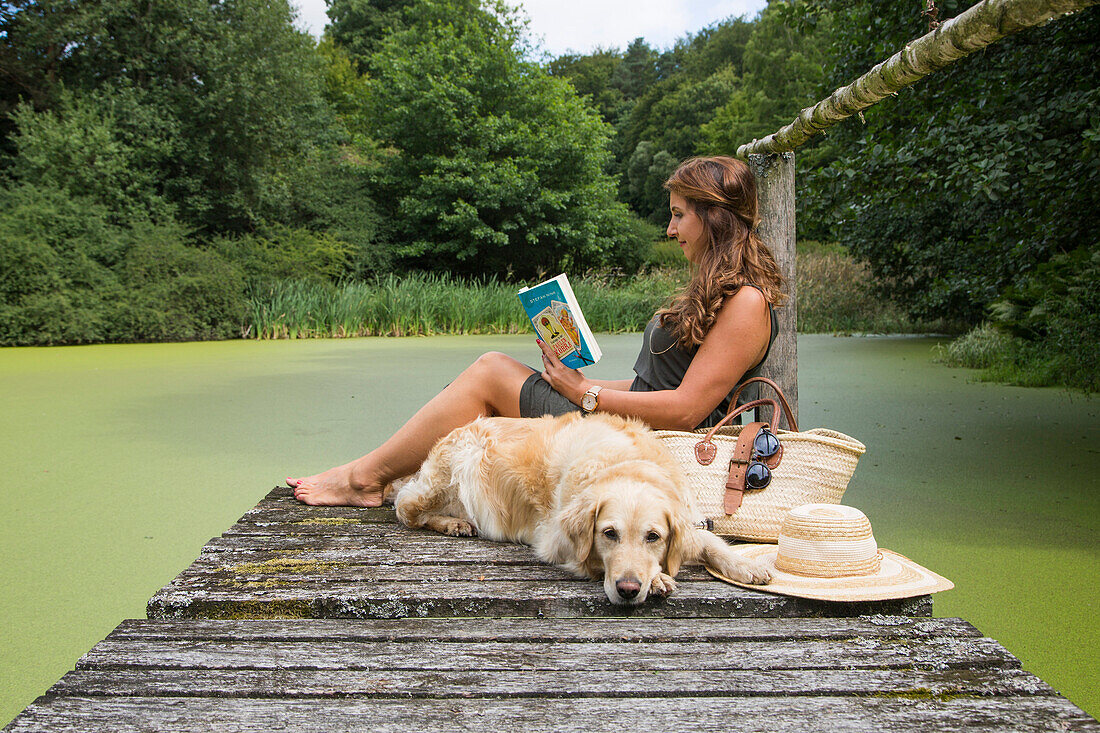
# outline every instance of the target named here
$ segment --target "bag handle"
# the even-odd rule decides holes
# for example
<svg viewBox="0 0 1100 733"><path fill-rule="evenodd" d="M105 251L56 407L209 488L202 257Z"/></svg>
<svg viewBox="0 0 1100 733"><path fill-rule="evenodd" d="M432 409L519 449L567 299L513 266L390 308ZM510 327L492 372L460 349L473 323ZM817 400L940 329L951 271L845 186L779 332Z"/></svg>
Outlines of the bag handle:
<svg viewBox="0 0 1100 733"><path fill-rule="evenodd" d="M703 439L696 444L694 450L696 459L699 464L706 466L713 462L717 454L717 446L713 443L712 439L717 430L741 413L753 408L763 406L772 406L772 418L768 428L773 432L780 416L779 407L775 400L769 399L759 399L747 403L731 411L718 423L710 429Z"/></svg>
<svg viewBox="0 0 1100 733"><path fill-rule="evenodd" d="M797 432L798 428L791 409L787 399L777 384L769 378L763 377L753 377L741 383L736 389L731 400L731 409L737 404L737 400L743 390L746 386L755 382L766 384L774 391L778 398L791 431ZM778 426L778 420L776 416L773 416L772 424L772 433Z"/></svg>

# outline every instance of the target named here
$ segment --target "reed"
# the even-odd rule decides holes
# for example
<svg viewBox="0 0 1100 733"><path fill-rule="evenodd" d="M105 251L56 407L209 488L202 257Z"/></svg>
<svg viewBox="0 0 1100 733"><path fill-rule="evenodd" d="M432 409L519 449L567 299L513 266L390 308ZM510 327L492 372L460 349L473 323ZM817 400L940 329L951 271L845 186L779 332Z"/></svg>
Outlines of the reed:
<svg viewBox="0 0 1100 733"><path fill-rule="evenodd" d="M918 333L941 332L948 327L941 322L923 322L912 319L900 308L875 293L871 274L866 264L858 261L839 245L800 240L797 247L796 260L798 307L798 330L802 333Z"/></svg>
<svg viewBox="0 0 1100 733"><path fill-rule="evenodd" d="M415 273L402 277L389 275L370 282L354 282L337 286L305 280L287 280L255 284L250 288L248 320L243 331L253 337L262 339L333 338L368 336L404 336L450 334L502 334L530 332L530 325L516 296L519 286L494 280L464 281L444 275ZM592 330L602 332L638 331L675 286L675 279L661 273L625 282L597 276L584 277L573 283Z"/></svg>
<svg viewBox="0 0 1100 733"><path fill-rule="evenodd" d="M248 293L248 320L241 333L259 339L336 338L367 336L408 336L450 334L499 334L528 333L532 330L516 296L520 285L491 279L469 281L438 274L412 273L404 276L388 275L369 282L351 282L340 285L311 280L284 280L252 284ZM921 324L908 319L899 309L873 295L868 269L835 246L801 243L798 258L799 332L925 332L936 329L938 324ZM633 277L612 271L592 273L571 280L592 331L603 333L640 332L656 310L687 281L686 267L659 266Z"/></svg>

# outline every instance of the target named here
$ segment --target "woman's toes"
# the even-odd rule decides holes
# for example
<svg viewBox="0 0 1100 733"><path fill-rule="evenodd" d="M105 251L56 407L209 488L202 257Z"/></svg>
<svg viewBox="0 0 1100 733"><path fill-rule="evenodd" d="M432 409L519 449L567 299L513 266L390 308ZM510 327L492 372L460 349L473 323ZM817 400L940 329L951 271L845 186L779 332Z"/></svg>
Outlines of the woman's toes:
<svg viewBox="0 0 1100 733"><path fill-rule="evenodd" d="M288 477L284 480L287 486L293 488L297 488L300 482L300 479L297 479Z"/></svg>

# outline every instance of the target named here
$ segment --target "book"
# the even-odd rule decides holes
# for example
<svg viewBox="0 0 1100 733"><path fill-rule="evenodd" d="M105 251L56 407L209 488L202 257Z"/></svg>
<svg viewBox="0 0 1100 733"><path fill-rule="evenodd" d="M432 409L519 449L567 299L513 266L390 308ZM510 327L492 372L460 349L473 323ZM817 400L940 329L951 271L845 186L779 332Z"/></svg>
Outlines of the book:
<svg viewBox="0 0 1100 733"><path fill-rule="evenodd" d="M566 366L578 368L594 364L602 357L602 353L585 319L582 311L565 274L556 277L533 286L520 289L518 296L536 332Z"/></svg>

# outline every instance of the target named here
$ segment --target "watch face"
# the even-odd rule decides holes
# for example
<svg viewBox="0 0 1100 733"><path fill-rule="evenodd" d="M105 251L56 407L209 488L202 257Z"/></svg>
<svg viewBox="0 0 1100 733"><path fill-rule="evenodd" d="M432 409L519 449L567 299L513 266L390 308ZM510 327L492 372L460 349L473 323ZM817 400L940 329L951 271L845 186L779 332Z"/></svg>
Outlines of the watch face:
<svg viewBox="0 0 1100 733"><path fill-rule="evenodd" d="M591 411L595 409L597 402L596 396L590 393L585 393L582 398L581 403L582 408L586 411Z"/></svg>

